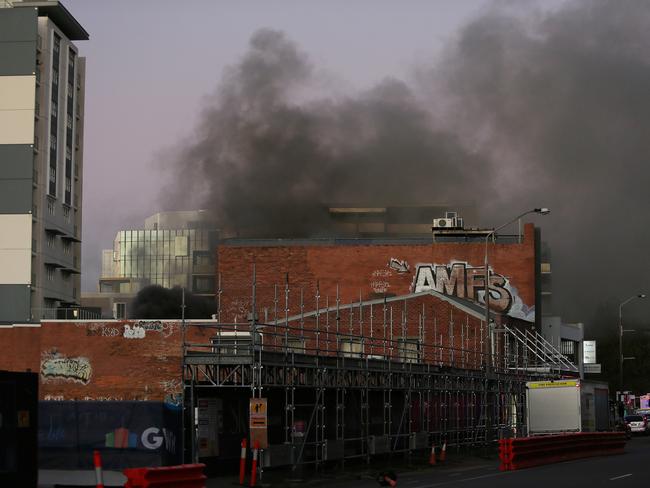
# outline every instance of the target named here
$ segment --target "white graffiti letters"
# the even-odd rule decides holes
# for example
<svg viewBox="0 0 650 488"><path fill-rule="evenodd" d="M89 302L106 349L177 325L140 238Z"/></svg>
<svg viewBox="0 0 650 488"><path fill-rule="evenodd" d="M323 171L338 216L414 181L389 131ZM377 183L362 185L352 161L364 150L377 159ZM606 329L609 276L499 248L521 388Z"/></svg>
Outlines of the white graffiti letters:
<svg viewBox="0 0 650 488"><path fill-rule="evenodd" d="M81 357L70 358L60 357L52 357L41 362L41 374L44 379L58 379L69 380L79 382L84 384L88 384L92 373L92 369L88 359Z"/></svg>
<svg viewBox="0 0 650 488"><path fill-rule="evenodd" d="M132 327L128 325L124 325L124 330L123 337L129 339L140 339L145 338L146 333L144 328L140 326L136 325Z"/></svg>
<svg viewBox="0 0 650 488"><path fill-rule="evenodd" d="M485 284L484 267L471 267L463 262L453 262L448 265L428 264L418 264L414 284L414 292L435 291L446 295L469 299L479 303L484 303L484 290ZM490 308L498 312L507 313L511 309L513 302L513 296L507 279L501 275L497 274L490 270L489 280Z"/></svg>

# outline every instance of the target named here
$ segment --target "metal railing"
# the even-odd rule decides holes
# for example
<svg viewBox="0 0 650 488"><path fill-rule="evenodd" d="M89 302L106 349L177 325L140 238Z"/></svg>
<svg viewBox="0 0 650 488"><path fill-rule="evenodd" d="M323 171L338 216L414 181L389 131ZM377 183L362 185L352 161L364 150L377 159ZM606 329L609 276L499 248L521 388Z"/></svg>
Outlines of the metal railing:
<svg viewBox="0 0 650 488"><path fill-rule="evenodd" d="M101 314L93 310L90 310L79 307L66 308L60 307L58 308L32 308L31 314L33 320L85 320L102 319Z"/></svg>

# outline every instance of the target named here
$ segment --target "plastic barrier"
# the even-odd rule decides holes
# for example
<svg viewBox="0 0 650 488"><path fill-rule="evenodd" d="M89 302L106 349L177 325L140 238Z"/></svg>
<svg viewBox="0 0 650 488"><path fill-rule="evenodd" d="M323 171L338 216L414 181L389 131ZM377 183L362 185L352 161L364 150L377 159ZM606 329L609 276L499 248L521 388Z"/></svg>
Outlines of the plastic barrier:
<svg viewBox="0 0 650 488"><path fill-rule="evenodd" d="M623 454L626 441L625 433L615 432L606 432L604 433L580 433L504 439L499 440L499 446L500 470L504 471L521 469L541 465L594 456Z"/></svg>
<svg viewBox="0 0 650 488"><path fill-rule="evenodd" d="M190 464L167 467L131 468L123 470L123 472L127 478L125 488L153 488L157 487L192 488L205 488L207 477L203 474L204 464Z"/></svg>

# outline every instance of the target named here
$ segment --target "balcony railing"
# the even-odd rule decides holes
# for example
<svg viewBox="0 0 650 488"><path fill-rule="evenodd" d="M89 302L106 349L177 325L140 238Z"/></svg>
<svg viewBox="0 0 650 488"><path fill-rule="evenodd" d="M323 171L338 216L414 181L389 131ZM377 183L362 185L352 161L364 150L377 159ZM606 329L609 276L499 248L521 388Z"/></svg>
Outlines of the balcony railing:
<svg viewBox="0 0 650 488"><path fill-rule="evenodd" d="M85 320L100 319L102 314L94 310L88 309L80 307L71 307L67 308L32 308L32 320Z"/></svg>

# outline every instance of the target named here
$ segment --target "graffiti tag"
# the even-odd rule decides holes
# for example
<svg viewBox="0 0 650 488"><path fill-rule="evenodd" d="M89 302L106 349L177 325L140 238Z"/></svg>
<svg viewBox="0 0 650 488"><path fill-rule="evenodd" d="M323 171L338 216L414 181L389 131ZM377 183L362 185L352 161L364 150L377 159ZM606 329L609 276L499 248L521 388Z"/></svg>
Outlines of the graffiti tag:
<svg viewBox="0 0 650 488"><path fill-rule="evenodd" d="M445 295L468 299L481 304L485 304L485 267L473 267L464 262L452 262L448 264L417 264L413 287L413 292L434 291ZM496 273L490 268L488 278L490 298L490 308L498 312L507 314L511 316L528 320L534 320L534 307L528 307L523 303L516 290L505 276Z"/></svg>
<svg viewBox="0 0 650 488"><path fill-rule="evenodd" d="M144 328L137 325L135 325L132 327L128 325L124 325L123 337L129 339L141 339L146 337L146 333Z"/></svg>
<svg viewBox="0 0 650 488"><path fill-rule="evenodd" d="M81 357L70 358L60 357L54 357L42 361L41 368L41 374L44 379L58 379L69 380L86 384L90 381L92 370L89 359Z"/></svg>
<svg viewBox="0 0 650 488"><path fill-rule="evenodd" d="M151 321L153 322L145 321L139 321L134 325L137 327L141 327L146 332L157 332L161 334L165 338L169 337L174 331L174 324L170 323L164 323L161 321Z"/></svg>
<svg viewBox="0 0 650 488"><path fill-rule="evenodd" d="M406 273L408 272L410 268L408 262L404 260L400 260L395 258L391 258L388 267L400 273Z"/></svg>

